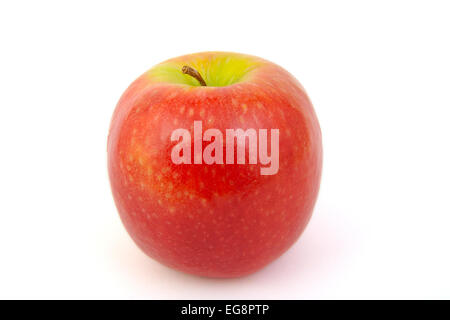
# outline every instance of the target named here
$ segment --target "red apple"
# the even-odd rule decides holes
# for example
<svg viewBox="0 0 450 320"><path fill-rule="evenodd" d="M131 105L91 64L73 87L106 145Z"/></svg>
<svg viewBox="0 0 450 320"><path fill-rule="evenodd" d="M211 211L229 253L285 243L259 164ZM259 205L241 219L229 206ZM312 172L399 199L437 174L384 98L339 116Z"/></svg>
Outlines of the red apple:
<svg viewBox="0 0 450 320"><path fill-rule="evenodd" d="M132 83L122 96L113 114L108 141L108 167L113 196L122 221L131 237L146 254L165 265L189 273L211 277L237 277L255 272L281 255L297 240L309 221L319 190L322 162L322 148L320 127L311 103L304 89L296 79L281 67L257 57L233 53L207 52L178 57L155 66Z"/></svg>

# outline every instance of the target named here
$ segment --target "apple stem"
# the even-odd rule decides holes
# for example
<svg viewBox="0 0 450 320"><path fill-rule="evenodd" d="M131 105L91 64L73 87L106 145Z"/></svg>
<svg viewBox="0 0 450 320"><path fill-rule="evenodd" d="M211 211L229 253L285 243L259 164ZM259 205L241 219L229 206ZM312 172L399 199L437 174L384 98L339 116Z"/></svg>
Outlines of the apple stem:
<svg viewBox="0 0 450 320"><path fill-rule="evenodd" d="M182 71L184 75L185 74L189 75L198 80L202 87L203 86L207 86L206 82L204 80L200 74L197 70L189 66L186 66L186 65L182 67Z"/></svg>

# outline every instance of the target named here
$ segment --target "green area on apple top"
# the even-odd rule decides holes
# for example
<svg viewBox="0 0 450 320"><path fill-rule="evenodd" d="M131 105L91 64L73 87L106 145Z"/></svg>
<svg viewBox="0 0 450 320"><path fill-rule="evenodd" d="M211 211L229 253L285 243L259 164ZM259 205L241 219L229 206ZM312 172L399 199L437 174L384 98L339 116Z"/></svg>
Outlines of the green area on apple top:
<svg viewBox="0 0 450 320"><path fill-rule="evenodd" d="M151 77L153 81L170 83L183 84L191 86L200 86L199 81L191 76L182 73L182 68L186 65L191 67L198 71L205 81L208 87L219 87L228 86L245 80L250 74L250 72L262 64L262 62L250 56L232 53L218 53L213 55L209 54L205 55L195 55L185 56L187 59L177 59L164 62L154 67L148 71L147 75Z"/></svg>

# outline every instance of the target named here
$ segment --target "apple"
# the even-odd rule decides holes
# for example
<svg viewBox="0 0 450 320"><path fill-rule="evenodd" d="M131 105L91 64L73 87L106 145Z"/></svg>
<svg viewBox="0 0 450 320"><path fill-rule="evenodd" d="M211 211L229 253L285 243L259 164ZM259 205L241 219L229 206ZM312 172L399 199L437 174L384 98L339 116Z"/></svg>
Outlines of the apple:
<svg viewBox="0 0 450 320"><path fill-rule="evenodd" d="M277 65L255 56L223 52L205 52L173 58L155 66L135 80L122 95L112 117L108 139L108 168L113 197L124 226L135 243L150 257L169 267L200 276L226 278L248 275L262 268L281 255L296 242L310 219L319 189L322 165L322 147L320 127L312 105L304 89L292 75Z"/></svg>

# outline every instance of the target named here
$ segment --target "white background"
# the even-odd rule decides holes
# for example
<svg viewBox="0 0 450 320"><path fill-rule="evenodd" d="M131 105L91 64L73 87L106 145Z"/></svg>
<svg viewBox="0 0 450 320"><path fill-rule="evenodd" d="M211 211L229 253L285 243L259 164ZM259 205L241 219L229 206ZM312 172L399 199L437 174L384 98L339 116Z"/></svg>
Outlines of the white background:
<svg viewBox="0 0 450 320"><path fill-rule="evenodd" d="M0 298L124 298L173 299L178 298L237 299L364 298L450 298L450 5L444 1L264 1L191 1L72 1L1 1L0 10ZM214 280L185 275L162 266L148 258L134 245L121 224L111 196L106 167L106 141L109 122L117 100L130 82L153 65L174 56L208 50L234 51L260 56L279 64L295 75L306 88L315 106L323 131L324 167L321 191L312 220L300 240L282 257L260 272L242 279Z"/></svg>

